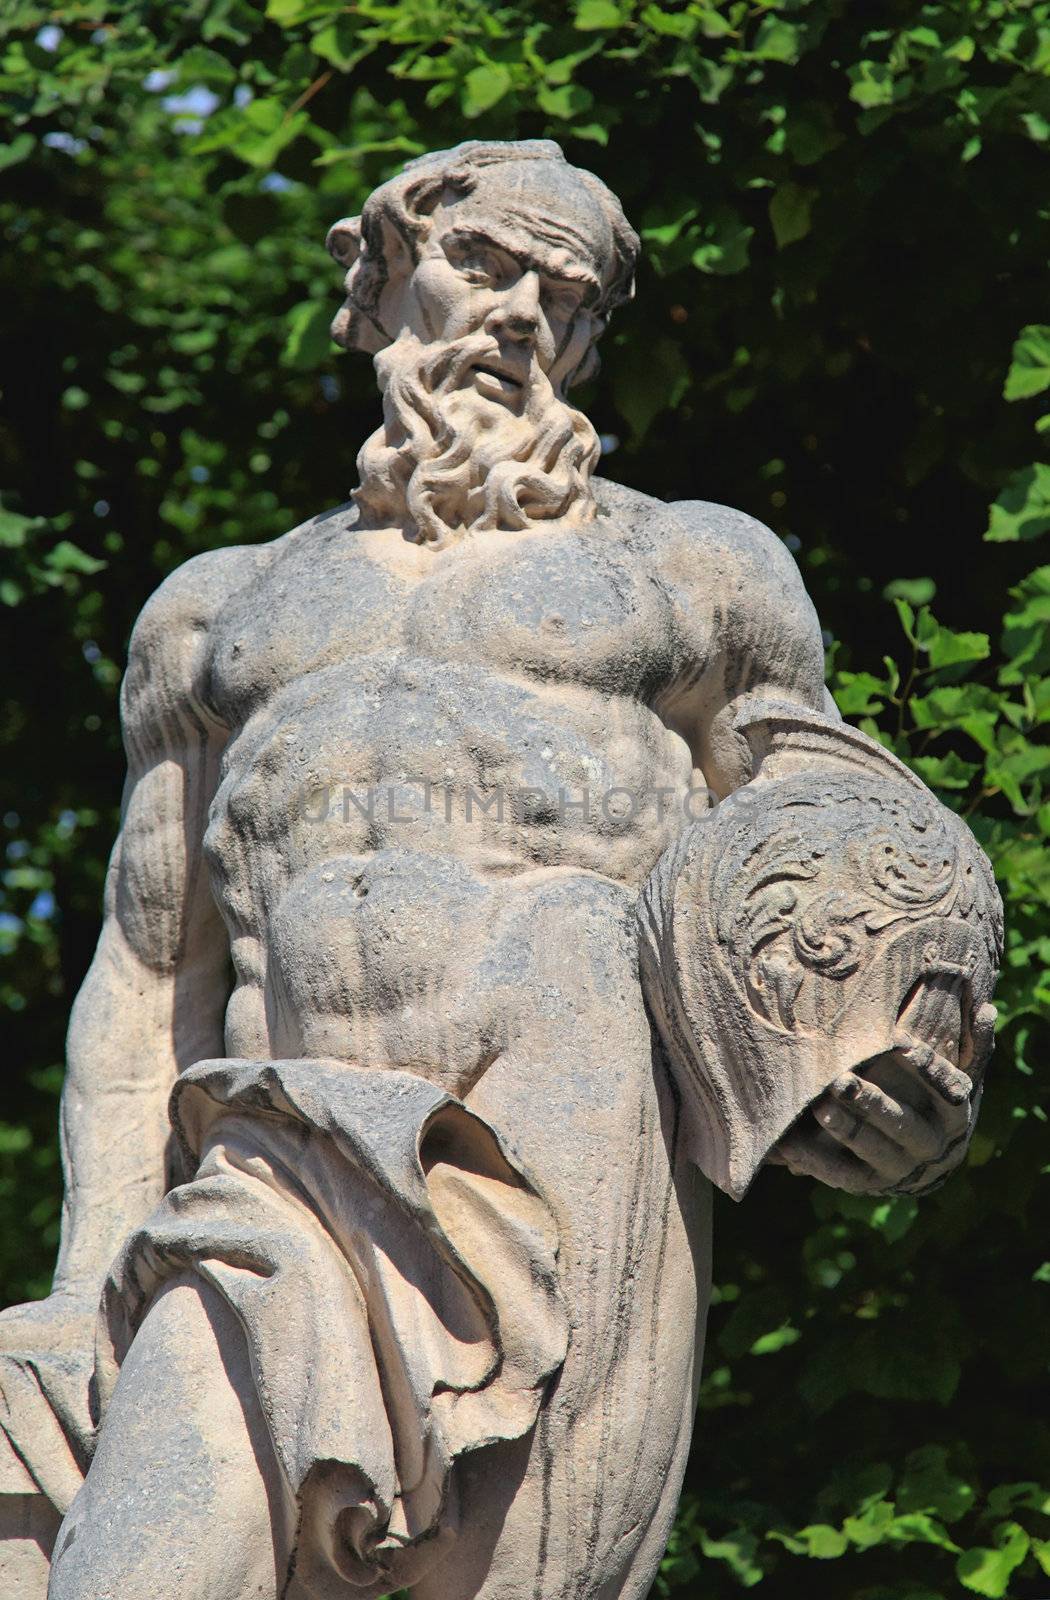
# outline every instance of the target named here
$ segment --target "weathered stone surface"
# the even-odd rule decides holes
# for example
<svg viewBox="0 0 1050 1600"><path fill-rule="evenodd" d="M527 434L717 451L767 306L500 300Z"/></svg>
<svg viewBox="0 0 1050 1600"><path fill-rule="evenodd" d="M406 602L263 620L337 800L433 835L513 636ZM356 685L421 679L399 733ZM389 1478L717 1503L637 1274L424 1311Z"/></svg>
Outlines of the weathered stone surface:
<svg viewBox="0 0 1050 1600"><path fill-rule="evenodd" d="M841 723L824 690L820 629L791 558L775 536L740 512L697 502L668 504L594 478L598 439L565 393L591 370L607 315L629 295L637 242L611 193L546 143L465 145L413 163L328 238L348 277L335 337L376 357L384 422L362 449L354 497L268 546L214 551L177 570L147 605L134 632L122 704L130 779L99 951L73 1013L64 1118L68 1208L54 1295L0 1318L2 1592L42 1596L57 1521L51 1600L377 1596L407 1585L424 1600L644 1596L663 1550L688 1452L709 1282L709 1179L739 1198L765 1159L852 1190L924 1190L960 1159L980 1097L1001 931L995 886L971 837L891 755Z"/></svg>

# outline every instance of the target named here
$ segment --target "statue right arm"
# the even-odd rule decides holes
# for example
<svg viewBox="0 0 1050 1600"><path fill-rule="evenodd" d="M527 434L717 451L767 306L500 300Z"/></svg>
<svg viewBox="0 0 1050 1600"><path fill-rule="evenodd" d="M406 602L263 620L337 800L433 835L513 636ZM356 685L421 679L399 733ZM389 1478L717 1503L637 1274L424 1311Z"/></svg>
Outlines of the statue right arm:
<svg viewBox="0 0 1050 1600"><path fill-rule="evenodd" d="M174 573L146 605L133 633L121 701L128 769L121 826L107 875L102 932L96 954L73 1008L67 1044L67 1072L62 1101L61 1141L65 1194L60 1254L51 1298L36 1306L15 1308L0 1321L0 1347L27 1346L32 1325L47 1345L46 1324L93 1315L104 1276L124 1236L144 1219L169 1186L167 1099L178 1072L201 1057L222 1054L223 1012L229 988L227 936L208 884L201 843L227 732L207 708L203 682L210 622L232 587L232 576L247 552L226 550L199 557Z"/></svg>
<svg viewBox="0 0 1050 1600"><path fill-rule="evenodd" d="M663 704L667 723L685 739L708 786L724 803L691 824L658 864L643 895L642 953L649 1000L694 1116L695 1153L706 1174L739 1199L762 1161L770 1158L856 1193L912 1192L941 1179L962 1157L975 1120L994 1011L989 1001L1001 951L1001 910L990 867L967 829L884 746L844 724L823 690L823 646L815 612L788 551L768 529L727 508L687 502L676 505L663 571L684 653L681 683Z"/></svg>

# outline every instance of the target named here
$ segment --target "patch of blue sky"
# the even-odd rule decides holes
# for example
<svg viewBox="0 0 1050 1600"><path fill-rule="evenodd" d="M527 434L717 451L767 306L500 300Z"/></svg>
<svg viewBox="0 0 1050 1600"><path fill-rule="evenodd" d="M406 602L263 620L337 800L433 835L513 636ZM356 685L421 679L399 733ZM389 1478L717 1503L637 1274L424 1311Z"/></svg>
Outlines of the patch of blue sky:
<svg viewBox="0 0 1050 1600"><path fill-rule="evenodd" d="M42 143L47 147L59 150L70 155L77 155L87 147L87 142L74 136L64 130L54 130L43 135Z"/></svg>

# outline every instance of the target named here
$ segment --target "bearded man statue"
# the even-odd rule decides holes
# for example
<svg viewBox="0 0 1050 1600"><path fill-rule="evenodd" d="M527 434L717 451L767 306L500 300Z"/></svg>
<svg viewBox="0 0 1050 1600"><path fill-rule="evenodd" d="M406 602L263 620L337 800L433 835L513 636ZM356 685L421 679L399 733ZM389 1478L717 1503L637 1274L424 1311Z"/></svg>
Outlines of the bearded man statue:
<svg viewBox="0 0 1050 1600"><path fill-rule="evenodd" d="M642 1600L662 1558L689 1450L710 1275L710 1185L740 1199L765 1161L858 1193L919 1193L943 1179L966 1150L989 1049L1001 914L986 862L967 832L886 749L841 723L824 690L821 632L792 560L777 537L742 513L701 502L666 503L595 478L597 436L565 395L596 367L595 344L611 312L629 298L638 243L612 193L546 141L465 144L411 163L328 236L347 283L334 337L375 356L384 422L361 450L353 496L271 544L214 550L176 570L145 607L132 637L122 708L130 774L98 953L73 1011L62 1124L68 1203L54 1294L0 1318L0 1566L5 1594L61 1600L372 1600L405 1587L421 1600Z"/></svg>

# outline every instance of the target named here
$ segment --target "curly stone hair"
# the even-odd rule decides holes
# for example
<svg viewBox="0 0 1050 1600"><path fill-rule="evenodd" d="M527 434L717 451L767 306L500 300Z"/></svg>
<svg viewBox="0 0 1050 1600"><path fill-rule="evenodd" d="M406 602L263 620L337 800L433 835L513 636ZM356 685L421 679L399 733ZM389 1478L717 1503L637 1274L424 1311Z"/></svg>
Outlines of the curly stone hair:
<svg viewBox="0 0 1050 1600"><path fill-rule="evenodd" d="M347 299L332 324L332 337L345 348L377 353L392 339L378 320L380 297L394 273L390 255L400 247L414 264L434 210L446 189L463 199L473 192L483 169L506 163L545 162L568 167L597 203L609 228L613 257L599 296L592 309L597 337L611 311L631 298L640 241L627 221L617 197L591 172L570 166L558 144L546 139L515 141L466 141L446 151L434 152L410 161L399 175L378 187L368 198L359 217L343 219L330 229L326 243L331 255L348 270L345 285Z"/></svg>

